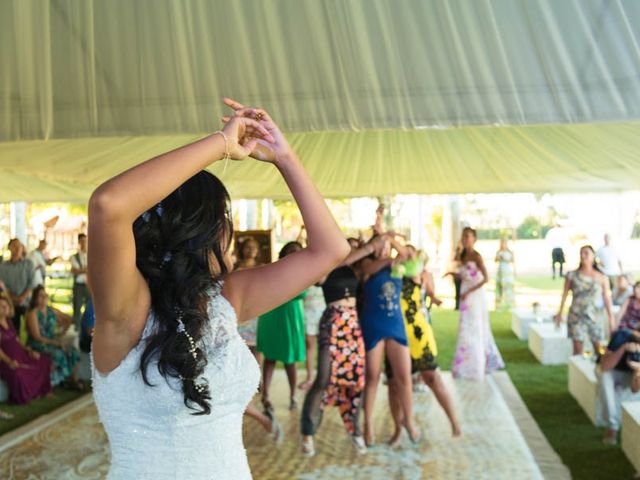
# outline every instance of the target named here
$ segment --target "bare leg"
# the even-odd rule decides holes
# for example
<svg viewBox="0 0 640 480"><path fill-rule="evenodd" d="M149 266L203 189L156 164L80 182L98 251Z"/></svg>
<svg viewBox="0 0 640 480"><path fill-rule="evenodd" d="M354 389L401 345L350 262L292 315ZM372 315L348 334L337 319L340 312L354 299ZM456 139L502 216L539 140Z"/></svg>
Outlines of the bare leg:
<svg viewBox="0 0 640 480"><path fill-rule="evenodd" d="M573 343L573 355L579 355L583 353L583 342L574 340Z"/></svg>
<svg viewBox="0 0 640 480"><path fill-rule="evenodd" d="M461 430L455 411L452 399L446 387L438 370L420 372L425 383L434 393L437 400L444 410L451 424L453 437L457 437L461 435Z"/></svg>
<svg viewBox="0 0 640 480"><path fill-rule="evenodd" d="M298 387L299 388L306 391L310 388L313 382L313 357L315 348L316 340L316 335L305 335L306 359L306 377L305 381L299 384Z"/></svg>
<svg viewBox="0 0 640 480"><path fill-rule="evenodd" d="M381 363L384 352L384 341L380 341L373 349L366 352L365 385L364 403L365 423L365 429L364 434L366 445L372 445L375 441L375 437L373 427L373 413L377 389L380 375Z"/></svg>
<svg viewBox="0 0 640 480"><path fill-rule="evenodd" d="M272 408L269 399L269 389L275 367L276 362L272 360L265 359L263 363L262 395L262 403L266 410Z"/></svg>
<svg viewBox="0 0 640 480"><path fill-rule="evenodd" d="M296 386L297 372L295 363L291 363L289 364L285 364L285 369L289 385L290 391L290 410L293 410L297 408L297 404L295 398Z"/></svg>
<svg viewBox="0 0 640 480"><path fill-rule="evenodd" d="M387 356L394 373L393 381L398 393L397 397L404 414L403 425L407 430L412 440L416 441L419 437L419 433L415 427L413 419L412 404L412 389L411 366L411 361L408 347L401 344L392 339L388 339L385 343Z"/></svg>
<svg viewBox="0 0 640 480"><path fill-rule="evenodd" d="M388 397L391 414L394 422L394 432L388 444L393 447L398 446L400 441L404 416L398 397L398 389L395 383L395 379L391 379L388 383Z"/></svg>
<svg viewBox="0 0 640 480"><path fill-rule="evenodd" d="M245 414L254 419L258 421L267 432L272 433L272 425L271 420L267 416L262 413L251 404L249 404L245 410Z"/></svg>

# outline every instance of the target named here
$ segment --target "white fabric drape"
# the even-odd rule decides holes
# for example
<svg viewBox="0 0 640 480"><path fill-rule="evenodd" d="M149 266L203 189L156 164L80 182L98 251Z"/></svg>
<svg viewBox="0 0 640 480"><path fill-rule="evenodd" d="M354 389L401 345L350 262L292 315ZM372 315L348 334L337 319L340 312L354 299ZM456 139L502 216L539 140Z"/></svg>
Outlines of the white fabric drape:
<svg viewBox="0 0 640 480"><path fill-rule="evenodd" d="M638 124L640 117L640 2L616 0L245 0L223 1L191 0L4 0L0 2L0 200L44 197L51 199L83 198L107 175L146 159L146 155L219 128L222 95L267 108L299 147L326 195L373 194L395 191L414 192L589 190L624 189L639 181ZM281 196L285 192L273 173L256 175L267 184L238 177L259 167L242 165L230 176L232 190L243 196Z"/></svg>

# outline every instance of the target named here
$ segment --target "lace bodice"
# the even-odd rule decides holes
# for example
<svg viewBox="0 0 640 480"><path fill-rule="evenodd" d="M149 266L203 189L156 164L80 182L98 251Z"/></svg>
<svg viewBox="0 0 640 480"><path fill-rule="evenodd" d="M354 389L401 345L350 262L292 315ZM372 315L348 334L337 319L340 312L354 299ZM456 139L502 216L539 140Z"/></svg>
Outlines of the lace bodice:
<svg viewBox="0 0 640 480"><path fill-rule="evenodd" d="M210 415L196 415L184 405L180 381L172 378L168 383L159 373L155 363L149 363L148 376L153 388L143 382L139 367L145 341L155 326L153 314L149 315L141 340L116 369L104 376L93 368L93 395L111 447L111 466L108 479L152 478L157 479L251 479L250 472L242 439L242 421L245 408L256 391L260 377L259 366L237 332L235 311L218 289L211 293L208 308L210 324L200 344L209 359L203 376L208 380L212 397Z"/></svg>

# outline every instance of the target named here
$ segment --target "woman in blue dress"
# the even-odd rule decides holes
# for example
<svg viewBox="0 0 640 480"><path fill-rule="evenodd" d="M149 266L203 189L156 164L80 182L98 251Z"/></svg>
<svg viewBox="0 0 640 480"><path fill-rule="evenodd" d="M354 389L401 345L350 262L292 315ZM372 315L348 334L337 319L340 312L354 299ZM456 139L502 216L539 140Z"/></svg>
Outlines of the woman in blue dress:
<svg viewBox="0 0 640 480"><path fill-rule="evenodd" d="M393 234L385 234L386 238L369 258L363 260L361 266L364 285L363 290L364 296L362 308L361 325L366 351L366 376L364 409L365 413L365 442L369 445L374 444L373 417L374 405L383 359L386 355L394 374L392 381L398 394L398 399L403 411L403 425L407 431L412 442L419 442L420 434L414 425L412 409L412 395L411 362L404 320L400 304L400 297L402 289L402 274L392 274L392 266L407 260L407 249L396 241ZM394 258L390 257L392 246L399 254ZM391 439L392 444L396 444L398 439Z"/></svg>

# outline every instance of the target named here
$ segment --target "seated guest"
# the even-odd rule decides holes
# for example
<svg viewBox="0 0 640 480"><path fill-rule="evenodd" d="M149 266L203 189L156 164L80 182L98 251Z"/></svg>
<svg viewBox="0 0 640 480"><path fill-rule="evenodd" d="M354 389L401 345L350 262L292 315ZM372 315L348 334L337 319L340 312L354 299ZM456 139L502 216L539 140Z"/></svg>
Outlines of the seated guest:
<svg viewBox="0 0 640 480"><path fill-rule="evenodd" d="M603 441L609 444L617 444L617 433L620 428L621 416L621 405L622 401L636 400L640 402L640 329L633 330L627 329L619 329L613 335L610 341L605 354L599 359L599 384L600 406L602 410L602 418L606 429Z"/></svg>
<svg viewBox="0 0 640 480"><path fill-rule="evenodd" d="M620 311L618 315L619 321L618 329L624 329L635 330L640 327L640 282L636 282L632 289L633 294L622 304Z"/></svg>
<svg viewBox="0 0 640 480"><path fill-rule="evenodd" d="M633 288L627 275L621 275L617 277L616 285L612 293L612 301L613 305L618 306L622 306L627 299L633 294Z"/></svg>
<svg viewBox="0 0 640 480"><path fill-rule="evenodd" d="M51 373L51 381L54 386L63 383L69 388L83 391L85 388L83 383L78 378L79 361L80 357L78 350L64 342L62 338L71 324L71 317L48 305L48 296L43 287L39 285L34 291L33 296L27 316L27 324L29 335L29 346L36 350L49 356L53 362L53 369ZM62 327L61 333L57 334L59 323Z"/></svg>
<svg viewBox="0 0 640 480"><path fill-rule="evenodd" d="M0 293L0 376L7 384L9 391L9 402L19 404L26 404L31 400L48 394L52 391L50 375L51 369L51 362L49 358L27 347L23 347L19 342L16 331L11 320L13 313L13 307L7 293Z"/></svg>
<svg viewBox="0 0 640 480"><path fill-rule="evenodd" d="M24 258L24 247L18 239L14 238L9 242L8 246L11 253L10 261L0 264L0 277L4 282L6 286L6 290L11 298L15 312L12 320L17 331L19 332L21 319L26 312L32 293L33 288L36 286L34 282L34 270L33 263L29 260Z"/></svg>

